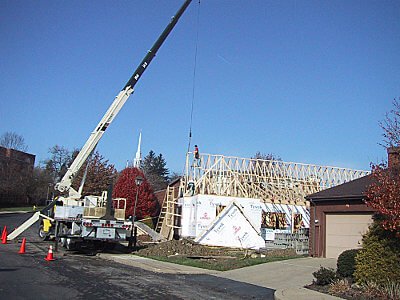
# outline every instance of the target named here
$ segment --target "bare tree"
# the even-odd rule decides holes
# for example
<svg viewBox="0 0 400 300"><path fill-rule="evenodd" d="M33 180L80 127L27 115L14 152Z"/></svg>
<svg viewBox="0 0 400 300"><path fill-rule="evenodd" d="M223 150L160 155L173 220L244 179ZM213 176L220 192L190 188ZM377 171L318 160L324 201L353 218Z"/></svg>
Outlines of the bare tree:
<svg viewBox="0 0 400 300"><path fill-rule="evenodd" d="M176 180L177 180L177 179L182 177L181 174L180 174L176 172L172 172L169 177L169 184Z"/></svg>
<svg viewBox="0 0 400 300"><path fill-rule="evenodd" d="M12 132L5 132L0 138L0 146L24 152L26 152L28 148L26 144L25 143L23 136L16 134L18 133Z"/></svg>
<svg viewBox="0 0 400 300"><path fill-rule="evenodd" d="M273 153L267 153L269 154L262 153L258 151L258 152L255 153L254 157L251 157L251 159L264 160L281 161L282 161L281 157L280 156Z"/></svg>
<svg viewBox="0 0 400 300"><path fill-rule="evenodd" d="M383 143L379 143L386 148L388 148L396 146L400 146L400 97L396 101L396 97L393 101L393 105L394 107L390 112L385 114L385 119L379 122L380 127L383 129Z"/></svg>
<svg viewBox="0 0 400 300"><path fill-rule="evenodd" d="M47 151L51 154L51 158L45 161L44 160L45 168L53 175L54 181L54 183L58 182L63 176L66 173L67 169L72 161L71 154L71 152L62 146L61 146L56 145L51 148Z"/></svg>
<svg viewBox="0 0 400 300"><path fill-rule="evenodd" d="M100 195L103 191L107 190L109 184L115 179L115 184L117 172L115 168L112 164L96 151L89 159L89 162L86 162L79 171L73 182L73 189L78 190L80 186L83 177L88 163L87 175L84 186L83 192L82 196L91 195Z"/></svg>

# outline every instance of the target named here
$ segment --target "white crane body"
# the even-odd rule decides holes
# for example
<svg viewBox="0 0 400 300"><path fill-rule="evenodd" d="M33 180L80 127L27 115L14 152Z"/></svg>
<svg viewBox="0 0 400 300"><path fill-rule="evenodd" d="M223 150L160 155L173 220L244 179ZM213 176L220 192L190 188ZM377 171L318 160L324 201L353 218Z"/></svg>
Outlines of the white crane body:
<svg viewBox="0 0 400 300"><path fill-rule="evenodd" d="M192 0L186 0L156 41L152 48L148 52L124 87L119 93L96 127L63 177L55 187L59 191L63 193L68 192L68 197L61 196L54 200L44 209L33 216L20 226L22 229L12 234L12 238L16 237L38 220L40 219L39 236L46 240L50 235L54 235L56 240L60 239L62 245L69 249L88 241L97 242L115 242L132 237L133 225L132 219L125 220L126 199L112 199L112 186L100 196L89 196L81 197L83 182L78 191L72 188L73 181L84 164L93 152L104 133L133 92L136 84L177 22ZM135 222L135 226L140 223Z"/></svg>

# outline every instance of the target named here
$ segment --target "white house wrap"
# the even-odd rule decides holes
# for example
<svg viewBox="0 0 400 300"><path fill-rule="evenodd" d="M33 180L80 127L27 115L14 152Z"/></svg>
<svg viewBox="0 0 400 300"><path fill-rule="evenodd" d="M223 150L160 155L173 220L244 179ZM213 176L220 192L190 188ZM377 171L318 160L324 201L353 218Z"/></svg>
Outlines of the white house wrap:
<svg viewBox="0 0 400 300"><path fill-rule="evenodd" d="M232 201L195 240L197 243L215 246L218 246L257 249L265 247L265 240L260 236L261 232L246 214L239 204L235 201Z"/></svg>
<svg viewBox="0 0 400 300"><path fill-rule="evenodd" d="M217 210L219 212L233 201L238 204L257 229L261 230L264 240L274 240L275 233L284 232L290 233L292 229L292 220L294 215L301 215L301 227L309 228L309 212L305 206L295 205L289 205L269 203L262 203L259 199L221 196L211 195L197 195L190 197L184 197L179 199L182 208L181 221L181 236L194 238L199 236L217 217ZM277 229L263 228L262 219L264 213L283 213L285 221L284 227Z"/></svg>

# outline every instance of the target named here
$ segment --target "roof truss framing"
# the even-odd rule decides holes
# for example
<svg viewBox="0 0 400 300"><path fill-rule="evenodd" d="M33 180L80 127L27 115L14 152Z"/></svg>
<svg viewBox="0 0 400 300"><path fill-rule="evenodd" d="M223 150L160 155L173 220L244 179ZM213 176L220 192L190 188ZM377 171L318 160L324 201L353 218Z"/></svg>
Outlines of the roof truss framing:
<svg viewBox="0 0 400 300"><path fill-rule="evenodd" d="M257 159L250 159L218 155L200 154L198 159L194 159L194 152L187 152L185 173L180 186L181 194L188 196L199 194L207 194L236 197L256 198L268 203L274 203L306 205L304 197L308 195L361 177L371 173L366 171L298 163Z"/></svg>

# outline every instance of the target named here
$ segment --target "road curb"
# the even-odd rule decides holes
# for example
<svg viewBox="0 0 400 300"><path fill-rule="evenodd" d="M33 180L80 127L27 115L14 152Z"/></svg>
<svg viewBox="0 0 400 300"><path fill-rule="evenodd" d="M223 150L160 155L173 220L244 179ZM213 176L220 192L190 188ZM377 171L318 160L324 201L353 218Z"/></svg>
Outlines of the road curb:
<svg viewBox="0 0 400 300"><path fill-rule="evenodd" d="M342 299L337 297L312 290L302 287L295 287L293 288L283 289L275 291L274 298L276 300L290 300L294 299L299 300L329 300Z"/></svg>
<svg viewBox="0 0 400 300"><path fill-rule="evenodd" d="M0 211L0 214L6 214L21 213L33 213L37 211Z"/></svg>

